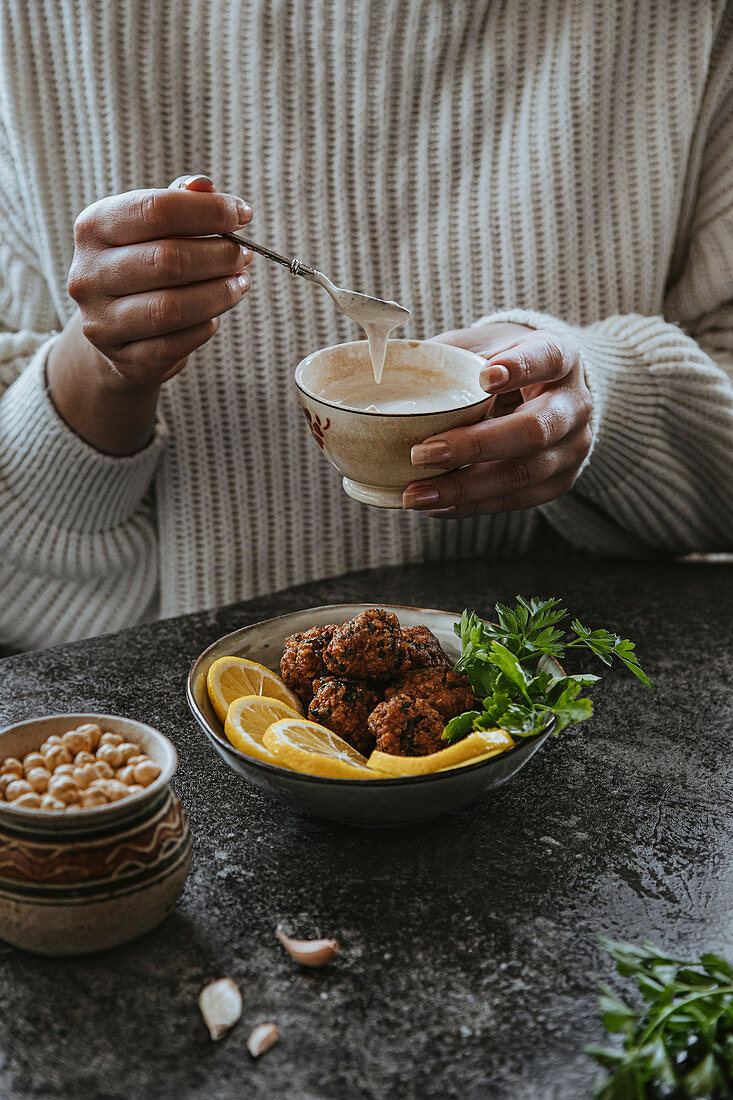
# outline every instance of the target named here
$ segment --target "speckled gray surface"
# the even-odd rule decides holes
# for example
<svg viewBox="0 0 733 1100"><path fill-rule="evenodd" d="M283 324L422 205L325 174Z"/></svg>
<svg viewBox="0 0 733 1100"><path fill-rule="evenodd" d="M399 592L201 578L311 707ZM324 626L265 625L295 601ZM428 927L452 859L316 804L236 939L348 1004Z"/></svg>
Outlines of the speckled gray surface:
<svg viewBox="0 0 733 1100"><path fill-rule="evenodd" d="M159 928L134 944L86 959L56 961L29 956L0 943L0 1093L3 1097L310 1098L586 1098L596 1072L581 1047L603 1036L595 1009L595 983L611 972L594 936L649 937L685 954L709 947L733 956L732 571L725 565L465 563L360 573L221 610L168 621L97 640L0 661L0 724L56 710L107 710L148 721L173 738L181 763L175 785L188 810L195 836L192 872L176 912ZM559 594L580 618L632 637L656 683L654 693L613 672L595 689L596 718L547 745L512 783L469 809L424 827L396 832L362 832L294 815L230 773L188 715L183 689L190 661L210 642L236 627L289 610L331 602L372 601L485 610L517 594ZM211 1043L195 1003L201 985L220 975L234 976L244 990L244 1021L221 1043ZM301 971L273 937L278 922L296 934L337 934L343 948L334 966L322 971ZM256 1063L245 1050L250 1025L276 1019L282 1041Z"/></svg>

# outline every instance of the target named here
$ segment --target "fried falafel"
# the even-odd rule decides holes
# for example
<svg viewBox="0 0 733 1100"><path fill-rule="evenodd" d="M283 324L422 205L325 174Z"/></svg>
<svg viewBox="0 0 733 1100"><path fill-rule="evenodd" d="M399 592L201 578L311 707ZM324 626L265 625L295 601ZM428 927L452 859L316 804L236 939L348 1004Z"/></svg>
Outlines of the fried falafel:
<svg viewBox="0 0 733 1100"><path fill-rule="evenodd" d="M308 717L331 730L366 756L374 749L374 738L368 729L368 718L380 699L380 695L373 685L367 682L326 676L313 684L314 693L308 712Z"/></svg>
<svg viewBox="0 0 733 1100"><path fill-rule="evenodd" d="M442 648L437 637L423 624L402 629L402 639L405 652L405 656L400 670L402 675L413 670L431 667L451 667L451 661Z"/></svg>
<svg viewBox="0 0 733 1100"><path fill-rule="evenodd" d="M398 693L377 705L369 716L368 727L378 750L394 755L413 756L427 755L447 746L441 739L445 723L436 709L423 699L414 699L407 695Z"/></svg>
<svg viewBox="0 0 733 1100"><path fill-rule="evenodd" d="M301 700L303 704L307 707L313 697L313 682L330 674L323 661L323 652L332 639L336 626L332 624L320 627L316 627L294 634L286 639L284 650L280 665L281 676L286 684Z"/></svg>
<svg viewBox="0 0 733 1100"><path fill-rule="evenodd" d="M404 657L404 648L398 619L393 613L371 607L360 613L353 619L336 628L323 656L326 667L334 676L363 680L386 680L394 676L400 668Z"/></svg>
<svg viewBox="0 0 733 1100"><path fill-rule="evenodd" d="M425 701L438 712L445 724L458 714L474 709L475 699L468 680L462 672L452 668L426 668L410 671L396 683L385 690L385 701L397 695L405 695L411 699Z"/></svg>

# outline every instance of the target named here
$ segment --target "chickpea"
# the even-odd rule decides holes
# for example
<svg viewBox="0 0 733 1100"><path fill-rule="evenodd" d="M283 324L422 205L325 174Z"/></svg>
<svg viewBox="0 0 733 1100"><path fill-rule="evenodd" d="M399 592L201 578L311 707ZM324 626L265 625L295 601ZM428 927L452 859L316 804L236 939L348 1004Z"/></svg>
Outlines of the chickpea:
<svg viewBox="0 0 733 1100"><path fill-rule="evenodd" d="M82 751L90 751L91 747L91 739L87 731L82 728L69 731L63 735L62 742L73 756Z"/></svg>
<svg viewBox="0 0 733 1100"><path fill-rule="evenodd" d="M106 791L105 792L109 801L117 801L127 796L129 792L128 787L124 784L115 779L112 779L107 781Z"/></svg>
<svg viewBox="0 0 733 1100"><path fill-rule="evenodd" d="M66 747L62 744L58 744L50 747L44 755L44 764L47 769L52 772L60 765L71 763L72 759L71 755Z"/></svg>
<svg viewBox="0 0 733 1100"><path fill-rule="evenodd" d="M99 788L89 788L81 792L80 797L80 803L82 808L86 808L108 804L108 799L105 791Z"/></svg>
<svg viewBox="0 0 733 1100"><path fill-rule="evenodd" d="M134 766L144 762L149 759L145 754L141 753L133 757L131 757L127 760L127 764Z"/></svg>
<svg viewBox="0 0 733 1100"><path fill-rule="evenodd" d="M123 764L117 746L108 743L106 744L101 744L96 754L98 762L103 762L108 763L114 770Z"/></svg>
<svg viewBox="0 0 733 1100"><path fill-rule="evenodd" d="M57 766L54 772L55 775L72 775L74 770L74 765L71 763L67 763L65 764L61 764Z"/></svg>
<svg viewBox="0 0 733 1100"><path fill-rule="evenodd" d="M95 779L99 778L96 766L92 764L85 764L74 768L74 776L80 789L86 789Z"/></svg>
<svg viewBox="0 0 733 1100"><path fill-rule="evenodd" d="M115 778L129 787L133 783L135 782L134 775L134 768L128 764L116 770Z"/></svg>
<svg viewBox="0 0 733 1100"><path fill-rule="evenodd" d="M4 760L0 766L0 774L13 774L22 779L24 773L21 761L16 758L9 757Z"/></svg>
<svg viewBox="0 0 733 1100"><path fill-rule="evenodd" d="M0 799L4 799L5 797L7 787L18 778L14 773L7 773L0 775Z"/></svg>
<svg viewBox="0 0 733 1100"><path fill-rule="evenodd" d="M145 787L149 786L161 773L161 768L151 760L138 764L134 769L134 775L135 781Z"/></svg>
<svg viewBox="0 0 733 1100"><path fill-rule="evenodd" d="M134 794L144 790L145 789L142 785L133 783L128 786L128 794Z"/></svg>
<svg viewBox="0 0 733 1100"><path fill-rule="evenodd" d="M124 736L110 732L104 732L101 737L99 746L108 744L116 747L124 743Z"/></svg>
<svg viewBox="0 0 733 1100"><path fill-rule="evenodd" d="M66 804L62 801L48 794L43 794L40 800L40 808L43 810L61 811L66 809Z"/></svg>
<svg viewBox="0 0 733 1100"><path fill-rule="evenodd" d="M129 762L130 758L139 754L139 747L129 742L124 742L118 746L118 749L121 760L121 766Z"/></svg>
<svg viewBox="0 0 733 1100"><path fill-rule="evenodd" d="M29 753L24 756L22 762L24 772L26 777L30 771L38 767L44 767L44 758L40 752L35 751Z"/></svg>
<svg viewBox="0 0 733 1100"><path fill-rule="evenodd" d="M79 797L79 791L77 786L72 777L67 775L53 775L50 780L48 786L48 793L54 797L59 799L68 805L77 802Z"/></svg>
<svg viewBox="0 0 733 1100"><path fill-rule="evenodd" d="M47 790L49 782L51 778L51 773L44 767L36 767L27 772L26 780L34 793L41 794Z"/></svg>
<svg viewBox="0 0 733 1100"><path fill-rule="evenodd" d="M57 735L50 735L40 747L38 751L44 756L50 747L54 745L58 745L62 744L61 737Z"/></svg>
<svg viewBox="0 0 733 1100"><path fill-rule="evenodd" d="M103 760L98 760L95 764L90 766L95 768L97 778L102 779L111 779L114 775L114 771L110 764Z"/></svg>
<svg viewBox="0 0 733 1100"><path fill-rule="evenodd" d="M24 794L15 799L13 805L17 807L34 808L40 808L41 804L41 796L38 794L31 791Z"/></svg>
<svg viewBox="0 0 733 1100"><path fill-rule="evenodd" d="M78 734L87 734L90 740L89 751L95 750L99 743L102 735L101 727L94 723L88 723L80 726L74 731Z"/></svg>
<svg viewBox="0 0 733 1100"><path fill-rule="evenodd" d="M81 751L75 755L73 762L77 767L89 764L93 764L97 761L95 755L89 751Z"/></svg>
<svg viewBox="0 0 733 1100"><path fill-rule="evenodd" d="M7 802L13 802L22 795L33 792L32 788L25 779L17 778L10 783L6 789L5 795Z"/></svg>

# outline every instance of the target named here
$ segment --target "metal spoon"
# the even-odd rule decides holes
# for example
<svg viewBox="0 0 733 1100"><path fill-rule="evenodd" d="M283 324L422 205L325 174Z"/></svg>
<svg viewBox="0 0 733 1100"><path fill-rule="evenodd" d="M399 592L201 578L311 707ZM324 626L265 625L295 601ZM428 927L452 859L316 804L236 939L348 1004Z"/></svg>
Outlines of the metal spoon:
<svg viewBox="0 0 733 1100"><path fill-rule="evenodd" d="M220 235L226 239L242 245L288 268L293 275L298 275L321 286L330 296L339 311L359 321L365 315L376 321L378 311L380 321L392 321L394 327L407 321L410 316L410 310L394 301L388 301L335 286L323 273L302 263L299 259L285 257L262 245L253 242L233 233L224 233Z"/></svg>

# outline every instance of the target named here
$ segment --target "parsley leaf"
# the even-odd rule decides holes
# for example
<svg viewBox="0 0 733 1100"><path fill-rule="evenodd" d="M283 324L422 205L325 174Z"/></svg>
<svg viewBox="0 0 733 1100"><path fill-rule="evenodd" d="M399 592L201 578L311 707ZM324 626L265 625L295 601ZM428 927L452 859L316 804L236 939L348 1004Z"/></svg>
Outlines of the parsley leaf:
<svg viewBox="0 0 733 1100"><path fill-rule="evenodd" d="M597 1100L620 1100L658 1096L723 1098L733 1095L733 970L728 962L710 953L704 955L695 963L669 958L648 942L641 947L601 938L601 942L614 960L619 974L636 982L643 1006L634 1009L605 984L600 985L599 1008L604 1025L610 1033L621 1032L624 1037L621 1048L586 1047L586 1052L608 1072L598 1084L593 1093Z"/></svg>
<svg viewBox="0 0 733 1100"><path fill-rule="evenodd" d="M464 611L455 629L461 641L461 655L456 667L465 672L476 698L483 701L483 712L469 711L448 723L442 737L451 744L473 731L503 727L514 736L525 737L538 733L554 718L554 733L592 717L592 703L581 692L600 678L590 674L555 675L547 669L546 659L564 658L566 652L574 648L587 648L607 666L617 659L647 687L652 683L639 664L634 643L604 629L589 630L576 619L571 624L572 634L559 627L569 617L557 598L517 597L516 607L495 604L496 623L487 623L474 612Z"/></svg>

